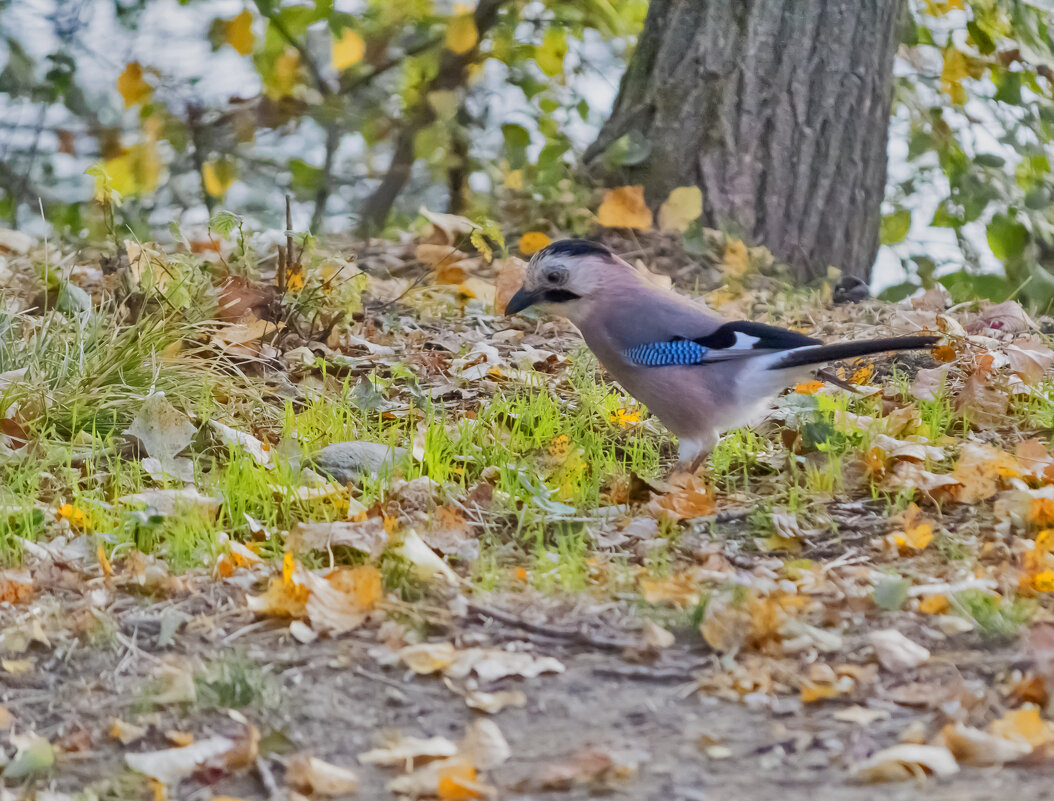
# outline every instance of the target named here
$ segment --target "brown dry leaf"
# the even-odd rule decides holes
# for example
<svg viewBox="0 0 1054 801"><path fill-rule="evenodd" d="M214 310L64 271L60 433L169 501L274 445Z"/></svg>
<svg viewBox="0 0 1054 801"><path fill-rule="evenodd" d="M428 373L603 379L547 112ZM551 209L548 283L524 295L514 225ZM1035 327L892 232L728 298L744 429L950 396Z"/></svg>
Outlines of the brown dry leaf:
<svg viewBox="0 0 1054 801"><path fill-rule="evenodd" d="M960 763L979 766L988 765L999 765L1018 760L1032 751L1032 746L1027 742L1007 739L967 726L963 723L947 724L940 733L937 744L946 746Z"/></svg>
<svg viewBox="0 0 1054 801"><path fill-rule="evenodd" d="M110 725L109 732L110 736L124 745L128 745L144 737L148 732L148 728L128 723L117 718L114 718Z"/></svg>
<svg viewBox="0 0 1054 801"><path fill-rule="evenodd" d="M306 614L315 632L338 634L353 630L363 623L382 596L381 574L377 568L371 565L365 565L352 568L338 568L329 572L325 578L311 572L304 572L304 583L309 592L306 604Z"/></svg>
<svg viewBox="0 0 1054 801"><path fill-rule="evenodd" d="M619 772L615 761L609 753L598 748L588 747L575 752L566 761L548 765L542 771L538 779L539 789L565 791L577 786L605 783Z"/></svg>
<svg viewBox="0 0 1054 801"><path fill-rule="evenodd" d="M666 577L654 579L642 576L639 581L640 590L646 603L653 604L669 603L684 607L689 607L698 604L700 597L700 582L689 573L681 573Z"/></svg>
<svg viewBox="0 0 1054 801"><path fill-rule="evenodd" d="M215 331L211 339L212 343L224 351L228 351L239 346L247 346L252 343L256 343L264 337L272 334L279 330L285 324L277 324L269 321L258 319L254 314L250 313L239 322L221 328Z"/></svg>
<svg viewBox="0 0 1054 801"><path fill-rule="evenodd" d="M35 590L32 578L28 571L8 569L0 571L0 603L9 603L13 604L24 603L32 598Z"/></svg>
<svg viewBox="0 0 1054 801"><path fill-rule="evenodd" d="M418 260L432 267L435 273L435 279L437 283L446 284L462 284L478 267L478 260L451 246L430 244L424 243L417 246L415 255Z"/></svg>
<svg viewBox="0 0 1054 801"><path fill-rule="evenodd" d="M426 230L423 239L428 242L451 245L468 237L477 226L471 220L459 215L431 211L423 206L419 208L419 213L431 223L431 230Z"/></svg>
<svg viewBox="0 0 1054 801"><path fill-rule="evenodd" d="M447 738L438 736L427 738L397 736L397 738L381 747L359 754L358 759L360 763L396 767L403 767L407 770L412 770L415 760L428 760L452 757L458 755L458 746Z"/></svg>
<svg viewBox="0 0 1054 801"><path fill-rule="evenodd" d="M442 506L435 510L430 526L421 533L422 540L431 548L443 554L449 554L456 553L463 544L472 538L472 531L470 526L459 509L451 506Z"/></svg>
<svg viewBox="0 0 1054 801"><path fill-rule="evenodd" d="M372 517L362 521L300 522L294 527L287 540L287 548L296 553L312 550L327 551L334 547L347 547L368 554L373 558L379 557L387 545L389 538L383 517Z"/></svg>
<svg viewBox="0 0 1054 801"><path fill-rule="evenodd" d="M687 520L705 516L714 513L716 506L713 495L705 481L693 473L681 472L670 477L668 483L671 488L666 494L653 496L648 505L649 512L656 517L677 520Z"/></svg>
<svg viewBox="0 0 1054 801"><path fill-rule="evenodd" d="M1010 369L1017 374L1028 384L1034 385L1040 382L1045 375L1054 365L1054 352L1039 337L1029 337L1017 340L1006 348L1006 354L1009 360Z"/></svg>
<svg viewBox="0 0 1054 801"><path fill-rule="evenodd" d="M354 794L358 788L358 777L351 769L335 765L305 754L299 754L290 759L286 774L286 782L298 792L320 797L328 797Z"/></svg>
<svg viewBox="0 0 1054 801"><path fill-rule="evenodd" d="M1049 483L1054 482L1054 458L1048 451L1046 446L1041 440L1033 438L1021 442L1016 445L1014 455L1024 475L1036 483Z"/></svg>
<svg viewBox="0 0 1054 801"><path fill-rule="evenodd" d="M998 304L989 304L975 317L967 323L966 328L969 333L981 333L986 330L992 330L1002 333L1018 334L1039 328L1017 301L1009 300Z"/></svg>
<svg viewBox="0 0 1054 801"><path fill-rule="evenodd" d="M496 723L486 718L480 718L467 725L464 737L459 744L459 755L468 759L474 767L480 770L492 770L504 764L512 755L510 747Z"/></svg>
<svg viewBox="0 0 1054 801"><path fill-rule="evenodd" d="M398 656L410 669L419 674L426 675L441 671L453 664L458 659L458 651L451 642L438 642L436 643L422 643L406 646L398 651Z"/></svg>
<svg viewBox="0 0 1054 801"><path fill-rule="evenodd" d="M914 668L926 662L930 656L929 650L913 642L900 632L893 628L870 632L867 639L874 649L879 662L883 669L892 672L903 672Z"/></svg>
<svg viewBox="0 0 1054 801"><path fill-rule="evenodd" d="M294 559L292 553L286 553L283 562L283 576L273 578L266 591L258 596L246 596L247 606L252 612L281 617L302 618L306 616L309 591L305 579L306 572Z"/></svg>
<svg viewBox="0 0 1054 801"><path fill-rule="evenodd" d="M1001 479L1020 477L1023 471L1017 461L1012 455L991 446L968 442L961 448L960 457L951 475L962 485L955 492L956 500L962 503L973 503L993 497L999 491Z"/></svg>
<svg viewBox="0 0 1054 801"><path fill-rule="evenodd" d="M501 261L498 266L494 306L495 314L502 315L510 299L522 286L526 275L527 263L515 257L510 257Z"/></svg>
<svg viewBox="0 0 1054 801"><path fill-rule="evenodd" d="M943 365L935 368L920 369L916 375L910 386L911 395L918 400L931 401L935 400L944 392L950 367L949 365Z"/></svg>
<svg viewBox="0 0 1054 801"><path fill-rule="evenodd" d="M902 744L880 750L853 767L852 774L857 781L872 783L924 778L927 774L943 778L958 773L959 767L952 753L946 747L914 744Z"/></svg>
<svg viewBox="0 0 1054 801"><path fill-rule="evenodd" d="M151 777L165 784L175 783L203 768L217 768L225 772L241 769L255 761L259 733L251 726L244 737L234 739L222 736L214 736L181 748L164 749L159 751L125 754L125 761L131 769Z"/></svg>
<svg viewBox="0 0 1054 801"><path fill-rule="evenodd" d="M162 466L167 468L175 457L189 446L197 432L197 428L188 417L173 406L166 398L164 393L158 392L150 395L144 400L131 424L124 433L137 439L148 455L161 461Z"/></svg>
<svg viewBox="0 0 1054 801"><path fill-rule="evenodd" d="M653 216L645 201L643 186L625 186L607 190L597 213L599 223L606 227L624 227L647 231L652 230Z"/></svg>
<svg viewBox="0 0 1054 801"><path fill-rule="evenodd" d="M997 427L1005 421L1009 404L1009 394L988 387L980 369L967 379L957 396L955 407L957 412L975 424L987 427Z"/></svg>
<svg viewBox="0 0 1054 801"><path fill-rule="evenodd" d="M960 481L949 474L938 474L925 470L919 463L911 461L901 461L896 463L890 475L885 479L884 484L888 489L912 488L930 494L953 491L961 486Z"/></svg>

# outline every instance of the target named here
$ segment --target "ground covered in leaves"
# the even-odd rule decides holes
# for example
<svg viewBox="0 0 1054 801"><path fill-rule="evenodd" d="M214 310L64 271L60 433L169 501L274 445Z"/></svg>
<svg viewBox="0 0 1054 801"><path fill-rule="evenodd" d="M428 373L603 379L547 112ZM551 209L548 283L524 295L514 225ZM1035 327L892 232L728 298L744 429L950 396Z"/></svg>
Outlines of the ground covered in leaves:
<svg viewBox="0 0 1054 801"><path fill-rule="evenodd" d="M0 230L0 557L0 797L53 799L342 797L579 798L606 792L630 798L916 798L985 798L1011 790L1021 799L1046 797L1054 765L1054 620L1054 403L1047 319L1033 319L1015 302L952 307L938 289L895 306L847 300L845 284L792 291L764 252L708 232L705 252L690 256L671 238L609 241L656 281L701 296L725 315L786 325L832 340L926 331L945 335L936 351L841 365L784 395L759 425L726 435L699 476L671 473L676 445L649 414L607 381L572 329L556 321L496 314L517 286L523 262L504 252L499 236L457 217L429 214L403 242L319 243L248 234L234 215L220 214L209 231L183 233L169 246L124 241L79 250ZM547 241L536 232L519 241L521 257Z"/></svg>

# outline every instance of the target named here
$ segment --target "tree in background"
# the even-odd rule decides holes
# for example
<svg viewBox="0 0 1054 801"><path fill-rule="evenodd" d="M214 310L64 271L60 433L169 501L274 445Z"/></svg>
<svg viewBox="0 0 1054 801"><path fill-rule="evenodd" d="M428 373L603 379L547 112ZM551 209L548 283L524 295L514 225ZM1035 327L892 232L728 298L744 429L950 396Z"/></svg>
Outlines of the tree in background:
<svg viewBox="0 0 1054 801"><path fill-rule="evenodd" d="M730 230L751 242L765 245L802 280L824 275L831 264L852 275L868 278L879 246L880 209L886 188L887 136L892 96L894 55L899 42L905 2L895 0L652 0L644 29L623 80L611 115L584 159L598 163L609 149L637 151L631 163L614 163L608 180L642 185L651 204L660 204L677 186L694 185L702 190L704 225Z"/></svg>
<svg viewBox="0 0 1054 801"><path fill-rule="evenodd" d="M509 233L543 229L550 235L595 234L598 222L648 229L659 206L674 207L686 250L702 253L704 224L770 247L803 277L823 273L828 265L866 276L878 239L907 272L889 298L942 282L956 298L1021 296L1044 308L1054 303L1054 230L1050 169L1054 118L1052 14L1042 0L652 0L632 0L483 0L467 6L448 0L252 0L236 12L211 0L181 0L178 7L149 0L114 0L112 7L125 37L101 38L89 20L109 3L69 0L35 20L53 27L53 51L40 53L40 37L26 38L25 11L40 7L33 0L7 0L0 13L0 217L25 225L43 214L61 233L94 238L113 225L149 237L162 223L233 205L254 224L279 224L285 191L311 230L394 232L412 223L421 205L499 220ZM208 42L196 76L189 80L136 41L151 30L172 54ZM634 214L608 215L581 165L602 170L624 199L648 194ZM151 12L163 7L205 23L174 38ZM221 97L205 90L234 67L245 74L245 85ZM94 190L123 198L110 219L86 202ZM887 124L891 119L891 171L880 216ZM623 72L622 90L612 111L607 102Z"/></svg>

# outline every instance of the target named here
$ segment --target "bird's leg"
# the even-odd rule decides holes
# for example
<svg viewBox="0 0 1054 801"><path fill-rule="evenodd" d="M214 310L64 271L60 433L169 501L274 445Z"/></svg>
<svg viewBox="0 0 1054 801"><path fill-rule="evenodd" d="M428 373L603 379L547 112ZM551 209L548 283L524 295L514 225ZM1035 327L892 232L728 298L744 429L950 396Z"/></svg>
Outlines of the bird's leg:
<svg viewBox="0 0 1054 801"><path fill-rule="evenodd" d="M685 470L693 475L702 467L717 441L717 432L707 432L703 435L692 439L682 438L679 445L679 461L672 472L680 472Z"/></svg>

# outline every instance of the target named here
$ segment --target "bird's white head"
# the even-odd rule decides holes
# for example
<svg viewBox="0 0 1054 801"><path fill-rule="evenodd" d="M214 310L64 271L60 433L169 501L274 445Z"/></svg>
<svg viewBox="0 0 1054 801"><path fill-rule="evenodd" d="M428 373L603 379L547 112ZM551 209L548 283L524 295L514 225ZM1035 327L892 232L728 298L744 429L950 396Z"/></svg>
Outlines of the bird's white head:
<svg viewBox="0 0 1054 801"><path fill-rule="evenodd" d="M635 274L633 268L601 244L584 240L567 239L555 242L536 252L529 262L523 285L510 300L505 310L507 316L535 306L567 318L574 324L584 318L607 286L617 283L624 272L627 277Z"/></svg>

